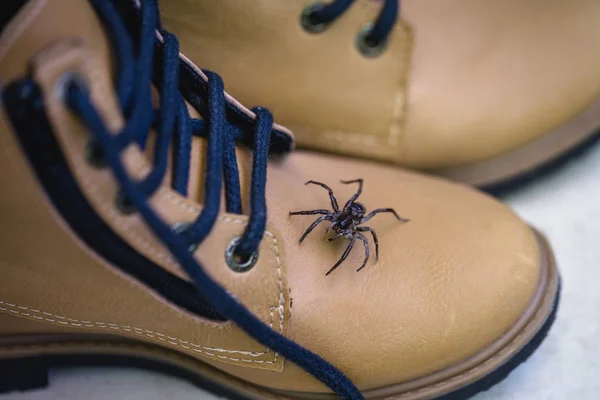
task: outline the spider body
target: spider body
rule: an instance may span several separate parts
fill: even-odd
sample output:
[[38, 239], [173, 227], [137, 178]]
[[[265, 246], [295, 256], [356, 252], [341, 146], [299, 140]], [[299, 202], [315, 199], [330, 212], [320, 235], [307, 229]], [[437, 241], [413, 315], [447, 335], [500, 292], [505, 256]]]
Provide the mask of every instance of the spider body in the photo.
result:
[[339, 261], [325, 274], [328, 275], [332, 272], [346, 259], [358, 239], [363, 242], [365, 250], [365, 258], [362, 264], [357, 270], [357, 272], [364, 268], [370, 257], [370, 251], [368, 241], [363, 232], [370, 232], [374, 240], [377, 260], [379, 253], [379, 247], [377, 235], [373, 229], [367, 226], [361, 225], [380, 213], [392, 213], [400, 222], [408, 222], [408, 220], [402, 218], [391, 208], [383, 208], [377, 209], [368, 214], [364, 205], [356, 201], [362, 192], [363, 186], [363, 178], [349, 181], [340, 181], [344, 184], [349, 184], [358, 183], [359, 187], [357, 191], [346, 203], [342, 209], [340, 209], [332, 189], [328, 186], [320, 182], [312, 181], [306, 182], [306, 185], [311, 184], [317, 185], [322, 187], [328, 191], [332, 206], [332, 210], [319, 209], [315, 210], [305, 211], [290, 212], [289, 215], [322, 215], [311, 224], [301, 238], [300, 242], [301, 244], [312, 230], [314, 230], [321, 222], [328, 221], [332, 223], [326, 229], [327, 234], [331, 231], [335, 232], [335, 235], [329, 238], [328, 243], [343, 237], [351, 240]]
[[338, 217], [338, 221], [335, 227], [339, 229], [351, 229], [360, 224], [363, 217], [366, 211], [365, 207], [360, 203], [353, 203], [348, 208], [343, 210]]

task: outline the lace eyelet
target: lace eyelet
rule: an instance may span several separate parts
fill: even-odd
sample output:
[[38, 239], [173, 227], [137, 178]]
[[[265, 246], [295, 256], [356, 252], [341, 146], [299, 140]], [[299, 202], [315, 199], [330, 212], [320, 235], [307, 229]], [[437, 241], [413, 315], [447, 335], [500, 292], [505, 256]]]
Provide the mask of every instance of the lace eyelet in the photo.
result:
[[387, 46], [387, 40], [383, 40], [377, 43], [369, 43], [368, 37], [371, 32], [373, 25], [372, 23], [369, 23], [363, 27], [357, 36], [356, 45], [357, 48], [363, 56], [370, 58], [376, 57], [382, 54], [385, 50]]
[[313, 14], [318, 11], [325, 7], [324, 3], [320, 1], [315, 1], [305, 7], [301, 15], [300, 21], [302, 26], [304, 30], [310, 33], [320, 33], [326, 30], [329, 25], [329, 22], [318, 22], [313, 19]]
[[115, 200], [115, 204], [118, 210], [124, 215], [129, 215], [135, 212], [135, 207], [128, 197], [123, 193], [120, 189], [116, 196]]
[[41, 97], [41, 93], [39, 87], [32, 81], [28, 80], [23, 82], [20, 86], [18, 96], [19, 99], [26, 102], [33, 102], [38, 101]]
[[90, 140], [87, 144], [85, 150], [85, 157], [88, 163], [95, 168], [100, 169], [106, 167], [107, 163], [102, 150], [98, 144], [95, 140]]
[[73, 84], [79, 87], [83, 91], [88, 92], [87, 86], [88, 87], [86, 78], [79, 73], [73, 71], [69, 71], [64, 73], [58, 80], [56, 84], [56, 91], [59, 97], [66, 103], [68, 95], [67, 91], [70, 85]]
[[238, 245], [241, 240], [241, 237], [237, 237], [231, 241], [227, 248], [225, 252], [225, 258], [228, 265], [234, 272], [242, 273], [250, 271], [255, 265], [258, 260], [258, 250], [251, 254], [247, 260], [242, 260], [239, 256], [235, 254], [236, 249]]
[[[172, 226], [171, 230], [175, 233], [179, 235], [180, 235], [186, 231], [191, 225], [190, 223], [186, 222], [180, 222]], [[188, 252], [193, 253], [195, 253], [200, 244], [196, 243], [188, 246]]]

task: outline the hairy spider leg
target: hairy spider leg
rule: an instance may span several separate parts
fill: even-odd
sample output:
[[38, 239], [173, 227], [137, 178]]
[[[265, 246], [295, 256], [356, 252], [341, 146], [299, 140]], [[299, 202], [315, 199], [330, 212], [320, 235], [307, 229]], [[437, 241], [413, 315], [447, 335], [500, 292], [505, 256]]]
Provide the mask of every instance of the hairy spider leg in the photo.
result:
[[293, 212], [289, 212], [289, 215], [319, 215], [321, 214], [326, 215], [331, 214], [331, 211], [327, 210], [319, 209], [318, 210], [300, 211]]
[[341, 237], [346, 236], [344, 235], [348, 233], [348, 230], [344, 230], [346, 231], [339, 232], [333, 237], [328, 239], [327, 241], [330, 242], [332, 242], [340, 238]]
[[333, 223], [326, 228], [326, 233], [329, 233], [332, 229], [336, 227], [339, 220], [340, 219], [337, 219], [333, 221]]
[[307, 185], [312, 184], [320, 186], [324, 188], [328, 191], [330, 198], [332, 207], [335, 212], [340, 212], [339, 207], [336, 199], [333, 193], [333, 191], [330, 187], [323, 183], [311, 180], [305, 183], [305, 185]]
[[325, 215], [320, 217], [312, 223], [302, 236], [300, 240], [300, 243], [302, 243], [310, 232], [315, 229], [317, 225], [326, 220], [332, 221], [332, 216], [330, 215]]
[[356, 231], [363, 232], [369, 232], [372, 234], [375, 245], [376, 251], [376, 260], [378, 260], [379, 248], [378, 238], [375, 232], [372, 228], [364, 226], [356, 227]]
[[356, 237], [353, 237], [350, 242], [339, 261], [325, 274], [326, 276], [333, 272], [341, 263], [345, 260], [352, 249], [356, 241]]
[[347, 181], [341, 180], [340, 182], [344, 184], [346, 184], [359, 183], [359, 187], [357, 191], [346, 203], [344, 207], [344, 209], [348, 207], [351, 204], [361, 195], [363, 187], [363, 179], [354, 179], [356, 180], [351, 180]]
[[367, 215], [361, 220], [361, 224], [366, 222], [372, 218], [377, 214], [382, 213], [391, 213], [400, 221], [405, 223], [411, 221], [408, 219], [406, 219], [399, 216], [393, 208], [381, 208], [375, 210], [371, 212]]
[[358, 272], [362, 270], [366, 265], [369, 259], [370, 255], [370, 253], [368, 241], [366, 237], [360, 233], [356, 232], [356, 236], [358, 237], [363, 241], [365, 249], [365, 258], [360, 268], [355, 271]]

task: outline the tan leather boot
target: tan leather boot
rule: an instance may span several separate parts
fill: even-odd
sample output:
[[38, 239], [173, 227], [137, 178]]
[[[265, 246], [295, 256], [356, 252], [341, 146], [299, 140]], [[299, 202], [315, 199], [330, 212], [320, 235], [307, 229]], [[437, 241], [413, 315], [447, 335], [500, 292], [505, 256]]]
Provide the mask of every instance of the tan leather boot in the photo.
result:
[[[15, 12], [0, 36], [0, 79], [3, 84], [0, 126], [0, 345], [0, 386], [3, 390], [24, 389], [45, 384], [47, 368], [66, 365], [111, 364], [140, 366], [186, 377], [220, 394], [243, 399], [428, 399], [445, 395], [463, 399], [500, 381], [538, 346], [549, 328], [557, 305], [558, 275], [548, 243], [502, 204], [469, 188], [378, 164], [300, 152], [289, 154], [294, 141], [287, 129], [274, 125], [267, 109], [249, 111], [223, 92], [221, 79], [178, 56], [176, 38], [165, 31], [155, 32], [157, 5], [147, 0], [139, 11], [124, 1], [31, 0]], [[304, 185], [309, 179], [328, 183], [339, 201], [336, 206], [320, 185]], [[336, 270], [326, 275], [352, 242], [356, 244]], [[302, 235], [318, 216], [324, 220], [299, 244]], [[149, 104], [152, 76], [156, 90], [155, 112]], [[370, 219], [368, 212], [388, 207], [398, 212], [383, 212]], [[315, 210], [316, 216], [289, 215], [301, 210]], [[370, 249], [370, 258], [361, 272], [366, 249]], [[346, 205], [360, 187], [363, 194]], [[362, 182], [338, 182], [362, 178]]]
[[591, 0], [551, 0], [544, 3], [524, 0], [403, 0], [396, 20], [395, 0], [302, 0], [208, 1], [169, 0], [161, 2], [165, 26], [179, 36], [184, 51], [196, 64], [222, 74], [231, 93], [247, 104], [265, 104], [273, 110], [276, 119], [294, 130], [299, 146], [388, 162], [432, 172], [476, 185], [489, 187], [534, 172], [592, 138], [600, 123], [600, 2]]

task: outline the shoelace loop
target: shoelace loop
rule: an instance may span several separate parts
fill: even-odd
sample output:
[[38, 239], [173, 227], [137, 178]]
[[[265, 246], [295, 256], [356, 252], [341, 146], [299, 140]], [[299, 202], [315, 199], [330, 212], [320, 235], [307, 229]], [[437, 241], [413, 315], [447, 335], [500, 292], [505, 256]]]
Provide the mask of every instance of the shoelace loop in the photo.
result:
[[[133, 57], [133, 44], [125, 29], [115, 16], [105, 15], [105, 22], [111, 25], [113, 34], [121, 39], [116, 42], [120, 67], [117, 79], [117, 92], [126, 123], [122, 131], [109, 137], [103, 145], [115, 146], [121, 151], [135, 142], [143, 149], [147, 146], [150, 128], [155, 127], [156, 133], [153, 160], [153, 167], [146, 177], [135, 184], [148, 198], [159, 188], [167, 173], [170, 148], [173, 158], [172, 188], [184, 196], [188, 188], [192, 135], [205, 136], [207, 141], [204, 208], [195, 221], [176, 225], [175, 232], [185, 239], [190, 250], [195, 250], [209, 234], [217, 218], [220, 206], [221, 189], [225, 180], [226, 205], [229, 212], [242, 214], [241, 193], [235, 153], [235, 144], [239, 139], [232, 130], [227, 128], [225, 99], [223, 83], [219, 76], [209, 71], [204, 71], [208, 78], [205, 120], [192, 119], [187, 111], [185, 101], [179, 90], [179, 48], [176, 36], [161, 30], [162, 45], [157, 48], [162, 52], [162, 76], [158, 83], [161, 91], [160, 104], [156, 110], [152, 108], [150, 86], [155, 47], [154, 29], [158, 18], [148, 13], [148, 7], [143, 7], [143, 21], [138, 60]], [[254, 129], [250, 126], [254, 140], [254, 163], [252, 175], [250, 218], [244, 233], [235, 246], [235, 258], [243, 262], [254, 259], [266, 227], [266, 203], [265, 198], [266, 168], [273, 125], [273, 118], [268, 110], [257, 107]], [[88, 95], [82, 79], [72, 79], [66, 92], [69, 104], [87, 123], [93, 132], [101, 127], [101, 121], [93, 115], [92, 104], [86, 104]], [[98, 138], [93, 137], [88, 147], [88, 158], [93, 165], [100, 167], [106, 166]], [[115, 200], [119, 210], [126, 215], [135, 212], [135, 206], [121, 190]]]
[[[251, 182], [249, 221], [242, 236], [231, 243], [228, 250], [231, 261], [247, 271], [247, 265], [257, 258], [257, 250], [265, 231], [267, 214], [265, 196], [267, 159], [272, 146], [273, 118], [269, 111], [262, 108], [253, 109], [256, 119], [243, 131], [230, 125], [221, 78], [214, 73], [206, 72], [208, 79], [206, 90], [196, 108], [206, 119], [201, 120], [190, 118], [180, 84], [180, 69], [187, 66], [180, 60], [177, 39], [166, 31], [160, 30], [161, 40], [157, 40], [156, 33], [160, 26], [157, 0], [142, 1], [138, 17], [140, 21], [136, 47], [113, 2], [105, 0], [90, 0], [102, 19], [115, 47], [117, 62], [116, 92], [126, 123], [120, 133], [111, 134], [96, 109], [83, 82], [77, 79], [71, 80], [66, 90], [66, 103], [88, 129], [91, 137], [87, 155], [98, 168], [110, 167], [121, 188], [117, 200], [121, 210], [139, 213], [151, 231], [161, 240], [195, 284], [200, 294], [210, 301], [214, 308], [259, 342], [301, 367], [328, 386], [342, 398], [356, 400], [364, 399], [357, 388], [338, 370], [320, 357], [274, 331], [253, 315], [205, 272], [191, 251], [208, 236], [217, 218], [224, 177], [226, 203], [228, 212], [241, 212], [240, 188], [235, 149], [235, 142], [251, 143], [254, 153]], [[207, 142], [204, 207], [195, 221], [171, 227], [164, 223], [149, 205], [148, 199], [161, 185], [168, 169], [169, 149], [172, 149], [173, 169], [172, 188], [186, 196], [189, 177], [191, 142], [194, 135], [205, 137]], [[135, 182], [130, 178], [121, 160], [121, 153], [134, 142], [144, 150], [152, 127], [156, 128], [154, 147], [153, 167], [144, 179]], [[152, 80], [161, 93], [159, 108], [153, 110], [150, 84]], [[163, 60], [158, 65], [154, 65], [155, 60]], [[115, 5], [126, 6], [115, 0]]]
[[[358, 33], [356, 41], [357, 47], [362, 54], [368, 57], [374, 57], [379, 55], [385, 50], [388, 39], [398, 18], [400, 6], [399, 4], [400, 0], [382, 0], [383, 4], [382, 9], [375, 22], [369, 23]], [[354, 4], [356, 0], [334, 0], [329, 4], [322, 1], [316, 1], [308, 5], [303, 11], [301, 18], [301, 24], [307, 32], [318, 33], [325, 31], [330, 24], [340, 17]]]

